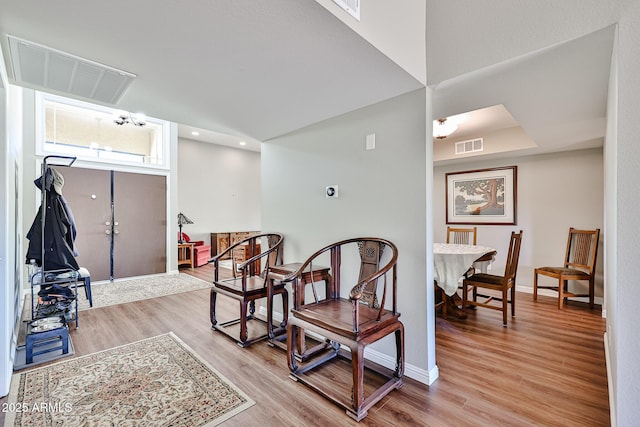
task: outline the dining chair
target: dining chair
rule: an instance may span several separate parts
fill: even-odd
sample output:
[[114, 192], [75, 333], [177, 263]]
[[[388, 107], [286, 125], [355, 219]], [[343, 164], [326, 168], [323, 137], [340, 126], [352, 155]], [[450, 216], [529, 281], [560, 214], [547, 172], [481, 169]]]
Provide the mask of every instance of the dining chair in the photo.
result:
[[446, 243], [460, 244], [464, 244], [477, 245], [477, 227], [469, 228], [465, 228], [447, 227], [447, 232]]
[[[404, 330], [397, 307], [397, 247], [390, 241], [378, 238], [369, 237], [348, 239], [331, 244], [319, 250], [302, 263], [297, 271], [284, 280], [292, 281], [296, 294], [301, 295], [307, 290], [309, 300], [291, 310], [291, 316], [287, 325], [287, 353], [290, 376], [345, 409], [348, 415], [358, 421], [366, 417], [369, 409], [389, 393], [403, 385], [404, 359]], [[395, 336], [395, 368], [386, 368], [374, 363], [364, 363], [365, 347], [392, 334]], [[298, 335], [308, 331], [319, 337], [323, 337], [327, 344], [325, 351], [306, 361], [296, 358]], [[299, 279], [305, 271], [312, 270], [321, 256], [330, 258], [330, 277], [322, 292], [316, 291], [314, 283], [303, 284]], [[341, 364], [346, 362], [350, 366], [351, 378], [340, 378], [340, 373], [327, 365]], [[356, 283], [348, 291], [348, 297], [341, 296], [341, 283]], [[357, 282], [355, 273], [359, 269]]]
[[[270, 293], [267, 281], [269, 268], [273, 265], [282, 264], [283, 235], [278, 233], [265, 233], [254, 235], [241, 240], [233, 244], [209, 260], [214, 264], [214, 275], [213, 286], [210, 291], [210, 317], [212, 328], [224, 333], [235, 340], [243, 348], [255, 342], [268, 337], [271, 329], [267, 323], [264, 333], [249, 338], [248, 329], [248, 322], [252, 320], [263, 320], [255, 317], [255, 301], [261, 299], [266, 299], [275, 295], [281, 295], [285, 314], [288, 310], [288, 293], [283, 282], [272, 285]], [[240, 306], [240, 317], [219, 323], [216, 305], [218, 294], [224, 295], [238, 302]], [[245, 257], [245, 251], [249, 251], [248, 259], [238, 264], [233, 261], [232, 277], [220, 280], [220, 260], [230, 257], [235, 261], [234, 250], [242, 250]], [[264, 264], [264, 269], [260, 271], [260, 264]], [[267, 319], [272, 320], [269, 314]]]
[[[537, 300], [538, 289], [548, 289], [558, 292], [558, 308], [562, 308], [568, 297], [588, 297], [590, 308], [594, 309], [595, 279], [596, 263], [600, 230], [579, 230], [572, 227], [569, 230], [564, 263], [562, 267], [539, 267], [534, 270], [534, 288], [533, 299]], [[588, 281], [588, 293], [569, 292], [568, 285], [569, 280], [576, 281]], [[538, 274], [558, 280], [557, 284], [550, 286], [538, 284]]]
[[[477, 245], [477, 227], [469, 228], [451, 227], [447, 226], [446, 243], [457, 244]], [[435, 296], [435, 309], [441, 311], [442, 318], [447, 319], [448, 315], [447, 308], [449, 297], [438, 287], [436, 282], [434, 282]], [[463, 277], [469, 277], [475, 273], [475, 266], [470, 266], [468, 270], [464, 273]], [[462, 285], [459, 285], [458, 289], [462, 289]]]
[[[462, 308], [465, 312], [467, 305], [475, 307], [482, 307], [500, 311], [503, 313], [503, 325], [507, 327], [508, 311], [508, 304], [511, 304], [511, 316], [515, 317], [515, 296], [516, 276], [523, 232], [521, 229], [519, 233], [512, 232], [503, 276], [484, 273], [477, 273], [463, 280]], [[483, 289], [500, 292], [499, 296], [494, 293], [490, 295], [480, 293], [478, 289]], [[501, 305], [492, 304], [492, 301], [500, 301]], [[468, 299], [470, 289], [472, 292], [472, 299]], [[483, 301], [478, 301], [479, 296]]]

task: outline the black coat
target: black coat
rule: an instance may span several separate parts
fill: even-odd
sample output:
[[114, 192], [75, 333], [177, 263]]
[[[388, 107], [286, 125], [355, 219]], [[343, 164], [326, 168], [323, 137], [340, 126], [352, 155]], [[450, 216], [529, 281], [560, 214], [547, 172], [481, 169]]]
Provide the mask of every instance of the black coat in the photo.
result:
[[[75, 226], [71, 212], [64, 198], [55, 191], [53, 184], [53, 175], [50, 168], [46, 169], [44, 182], [46, 191], [45, 200], [46, 210], [45, 217], [44, 240], [44, 271], [64, 269], [78, 270], [79, 266], [75, 258], [74, 244], [75, 234]], [[41, 220], [42, 210], [41, 206], [26, 237], [29, 241], [26, 259], [28, 265], [33, 258], [38, 266], [42, 265], [41, 245], [42, 239], [42, 225]], [[42, 192], [42, 176], [33, 182]]]

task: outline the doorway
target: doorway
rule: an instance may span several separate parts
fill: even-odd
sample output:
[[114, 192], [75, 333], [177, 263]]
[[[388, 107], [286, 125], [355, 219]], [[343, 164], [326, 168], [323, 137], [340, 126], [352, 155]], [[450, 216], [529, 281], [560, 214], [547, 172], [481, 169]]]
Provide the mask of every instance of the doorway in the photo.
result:
[[78, 254], [76, 258], [80, 266], [85, 267], [89, 270], [93, 281], [118, 279], [166, 272], [166, 176], [106, 170], [101, 170], [73, 167], [62, 170], [65, 182], [62, 192], [73, 212], [77, 229], [76, 244]]

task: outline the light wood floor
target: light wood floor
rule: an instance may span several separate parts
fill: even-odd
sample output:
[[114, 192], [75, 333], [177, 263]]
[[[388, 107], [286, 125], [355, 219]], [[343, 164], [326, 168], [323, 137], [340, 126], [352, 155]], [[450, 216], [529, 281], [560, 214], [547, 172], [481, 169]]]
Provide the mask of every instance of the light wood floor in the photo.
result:
[[[542, 296], [535, 304], [530, 294], [518, 293], [516, 315], [506, 328], [501, 325], [501, 313], [479, 308], [465, 320], [438, 318], [436, 328], [436, 353], [441, 377], [430, 387], [405, 377], [405, 386], [394, 391], [371, 409], [359, 426], [605, 426], [610, 425], [603, 336], [605, 324], [600, 311], [573, 304], [563, 310], [557, 310], [557, 299]], [[171, 331], [182, 339], [213, 366], [256, 401], [256, 405], [225, 422], [224, 426], [357, 426], [343, 411], [304, 386], [290, 380], [284, 352], [261, 341], [243, 350], [226, 336], [210, 328], [208, 309], [209, 290], [191, 292], [81, 312], [80, 328], [71, 331], [77, 357]], [[210, 265], [183, 271], [208, 280], [212, 278]], [[235, 305], [227, 304], [226, 309], [235, 310]], [[0, 412], [0, 425], [5, 416]]]

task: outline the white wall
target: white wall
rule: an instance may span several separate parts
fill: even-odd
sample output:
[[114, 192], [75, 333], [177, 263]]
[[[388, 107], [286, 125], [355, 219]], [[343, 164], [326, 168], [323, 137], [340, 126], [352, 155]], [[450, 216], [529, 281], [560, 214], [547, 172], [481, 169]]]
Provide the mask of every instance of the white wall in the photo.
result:
[[424, 0], [407, 0], [390, 3], [386, 1], [371, 1], [361, 2], [361, 14], [359, 22], [345, 11], [332, 0], [315, 0], [357, 33], [400, 66], [417, 80], [424, 84], [426, 83], [426, 57], [425, 22], [426, 4]]
[[6, 76], [0, 52], [0, 397], [8, 393], [12, 374], [17, 338], [16, 318], [21, 311], [22, 305], [22, 294], [15, 290], [22, 288], [20, 271], [23, 264], [20, 216], [15, 214], [19, 209], [22, 198], [22, 189], [19, 176], [16, 180], [16, 173], [20, 174], [22, 167], [21, 140], [21, 96], [16, 90], [7, 84]]
[[636, 260], [640, 258], [640, 229], [637, 222], [637, 214], [640, 210], [640, 200], [638, 194], [640, 159], [640, 145], [637, 140], [640, 133], [640, 122], [638, 118], [640, 94], [640, 30], [640, 2], [631, 0], [619, 0], [620, 9], [617, 57], [617, 109], [611, 118], [616, 129], [612, 141], [606, 141], [614, 145], [615, 157], [608, 159], [607, 167], [616, 183], [615, 208], [612, 213], [616, 218], [616, 242], [615, 249], [616, 263], [611, 268], [614, 279], [607, 284], [615, 287], [615, 298], [608, 307], [608, 311], [615, 310], [615, 320], [608, 323], [607, 329], [612, 358], [615, 382], [613, 391], [616, 404], [618, 426], [628, 426], [637, 424], [640, 413], [640, 365], [637, 358], [640, 353], [640, 341], [639, 337], [640, 311], [637, 307], [640, 297]]
[[[407, 375], [428, 383], [427, 363], [426, 274], [426, 236], [425, 91], [420, 90], [319, 123], [263, 144], [262, 155], [263, 227], [285, 234], [285, 262], [303, 261], [316, 250], [330, 243], [350, 237], [375, 236], [389, 239], [397, 245], [399, 250], [398, 285], [401, 317], [406, 329], [406, 351]], [[325, 197], [326, 185], [338, 185], [340, 198], [331, 200]], [[390, 341], [371, 347], [384, 355], [394, 355]], [[365, 137], [374, 132], [376, 136], [376, 150], [365, 151]]]
[[183, 231], [193, 239], [210, 242], [210, 232], [261, 230], [261, 165], [260, 153], [185, 139], [178, 139], [178, 199], [177, 212], [182, 212], [195, 223], [183, 227]]
[[[501, 274], [504, 270], [511, 231], [524, 230], [517, 278], [517, 288], [533, 288], [533, 269], [545, 265], [562, 265], [566, 248], [566, 241], [569, 227], [588, 229], [601, 228], [601, 236], [597, 266], [596, 295], [600, 299], [603, 295], [604, 225], [603, 221], [604, 201], [603, 150], [599, 148], [544, 155], [453, 165], [434, 168], [434, 237], [436, 241], [446, 241], [445, 173], [496, 167], [517, 166], [517, 225], [489, 226], [478, 225], [478, 244], [497, 248], [498, 254], [492, 268], [492, 273]], [[547, 282], [541, 277], [541, 284]]]

